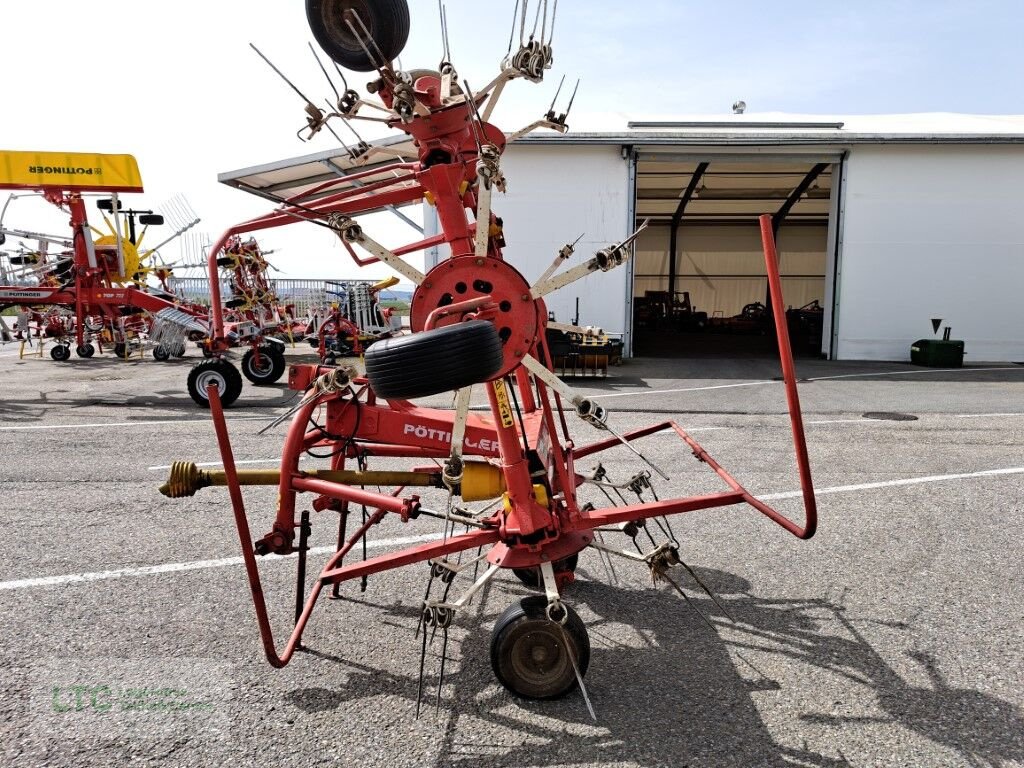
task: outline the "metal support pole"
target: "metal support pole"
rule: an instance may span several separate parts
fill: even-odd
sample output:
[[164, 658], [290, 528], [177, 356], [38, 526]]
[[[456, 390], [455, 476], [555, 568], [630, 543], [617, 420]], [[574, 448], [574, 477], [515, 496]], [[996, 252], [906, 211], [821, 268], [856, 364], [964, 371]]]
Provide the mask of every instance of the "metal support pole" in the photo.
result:
[[699, 184], [709, 165], [709, 162], [701, 162], [697, 167], [693, 174], [687, 187], [682, 196], [671, 221], [670, 244], [669, 275], [668, 286], [670, 307], [674, 301], [677, 275], [678, 241], [677, 231], [681, 223], [686, 207], [694, 195]]

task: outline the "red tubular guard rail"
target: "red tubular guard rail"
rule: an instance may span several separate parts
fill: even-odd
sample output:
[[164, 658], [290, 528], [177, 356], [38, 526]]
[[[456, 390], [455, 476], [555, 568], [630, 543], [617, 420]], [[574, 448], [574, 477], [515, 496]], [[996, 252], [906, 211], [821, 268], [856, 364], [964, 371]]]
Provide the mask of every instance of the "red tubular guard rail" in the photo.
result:
[[759, 219], [780, 359], [783, 372], [788, 408], [791, 421], [793, 441], [805, 511], [805, 521], [802, 529], [762, 502], [745, 493], [747, 502], [801, 539], [808, 539], [815, 534], [817, 523], [817, 511], [796, 381], [796, 376], [788, 330], [771, 215], [765, 214]]

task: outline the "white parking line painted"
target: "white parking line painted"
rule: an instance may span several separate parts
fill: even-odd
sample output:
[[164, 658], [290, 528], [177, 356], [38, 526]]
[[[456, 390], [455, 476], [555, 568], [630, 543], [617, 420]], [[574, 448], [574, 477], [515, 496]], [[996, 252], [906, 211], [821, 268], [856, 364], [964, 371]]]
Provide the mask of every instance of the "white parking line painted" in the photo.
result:
[[960, 414], [956, 415], [956, 418], [971, 418], [994, 417], [1019, 417], [1024, 416], [1024, 413], [982, 413], [980, 414]]
[[[732, 426], [708, 426], [685, 428], [686, 433], [740, 429], [747, 429], [751, 427], [737, 425]], [[880, 424], [879, 420], [857, 419], [840, 420], [805, 421], [805, 425], [818, 424], [847, 423], [870, 424]], [[257, 460], [248, 460], [236, 461], [235, 465], [258, 464], [275, 464], [280, 462], [280, 457]], [[668, 429], [651, 434], [646, 437], [679, 437], [674, 430]], [[222, 462], [218, 461], [197, 462], [196, 467], [219, 467], [223, 466]], [[147, 467], [147, 471], [159, 471], [171, 469], [171, 464], [166, 465], [156, 465]], [[307, 456], [301, 456], [300, 461], [306, 460]]]
[[872, 424], [878, 424], [882, 422], [877, 419], [870, 419], [858, 418], [856, 419], [844, 419], [822, 420], [811, 420], [803, 422], [806, 425], [832, 424], [849, 423], [853, 423], [869, 425]]
[[611, 393], [607, 394], [585, 395], [590, 399], [637, 396], [685, 392], [714, 390], [741, 387], [745, 387], [781, 383], [770, 380], [757, 381], [718, 385], [669, 389], [663, 390], [631, 390], [627, 392]]
[[[241, 556], [220, 559], [172, 563], [97, 572], [60, 575], [0, 582], [0, 591], [85, 583], [129, 577], [135, 577], [241, 565], [245, 562]], [[1024, 474], [1024, 467], [1012, 467], [965, 473], [926, 476], [852, 485], [836, 486], [816, 489], [817, 496], [893, 487], [978, 478], [988, 478]], [[367, 541], [368, 548], [381, 548], [406, 545], [441, 539], [442, 533]], [[773, 501], [802, 497], [801, 490], [757, 496], [763, 501]], [[322, 554], [335, 552], [333, 547], [311, 548], [310, 553]], [[282, 557], [270, 555], [261, 559], [268, 560], [290, 559], [293, 555]]]
[[[280, 463], [281, 457], [268, 459], [258, 460], [249, 460], [235, 461], [236, 466], [237, 465], [276, 463]], [[194, 464], [198, 467], [219, 467], [224, 465], [219, 461], [212, 461], [210, 462], [199, 462]], [[150, 471], [170, 470], [171, 465], [154, 465], [146, 468]], [[307, 458], [302, 455], [299, 460], [301, 461]]]
[[[856, 419], [812, 420], [803, 422], [805, 426], [812, 425], [853, 423], [867, 425], [876, 425], [882, 423], [880, 420], [875, 420], [858, 418]], [[683, 428], [688, 433], [706, 431], [711, 431], [741, 429], [756, 429], [768, 427], [773, 425], [730, 425], [728, 426], [717, 426], [707, 427]], [[666, 430], [651, 434], [653, 436], [666, 436], [677, 437], [677, 434], [672, 430]], [[783, 426], [789, 428], [788, 424], [784, 425], [777, 425], [781, 428]]]
[[[208, 419], [179, 419], [177, 420], [158, 420], [119, 422], [86, 423], [74, 424], [39, 425], [0, 426], [0, 431], [43, 430], [87, 428], [97, 428], [163, 425], [189, 423], [212, 423]], [[255, 417], [237, 417], [228, 419], [229, 422], [258, 420], [263, 421], [269, 421], [271, 417], [263, 416]]]
[[[968, 373], [998, 370], [1019, 371], [1023, 369], [1015, 366], [1001, 366], [997, 367], [942, 369], [911, 369], [896, 371], [853, 373], [830, 376], [814, 377], [806, 378], [807, 382], [823, 381], [848, 378], [888, 376], [911, 374], [928, 374], [950, 372]], [[645, 390], [639, 389], [615, 393], [586, 395], [591, 399], [637, 396], [713, 390], [764, 385], [773, 384], [779, 385], [784, 382], [777, 380], [761, 380], [755, 381], [727, 384], [657, 390]]]
[[869, 377], [914, 374], [927, 374], [951, 372], [962, 373], [984, 372], [985, 371], [1014, 370], [1018, 371], [1023, 369], [1013, 365], [1007, 366], [971, 368], [964, 368], [942, 369], [938, 368], [918, 369], [910, 369], [898, 371], [891, 371], [856, 373], [817, 377], [809, 377], [807, 381], [819, 381], [860, 377]]
[[[61, 586], [122, 578], [164, 574], [241, 565], [245, 563], [241, 556], [216, 559], [164, 564], [87, 573], [71, 574], [0, 582], [0, 591], [37, 587]], [[368, 549], [375, 549], [426, 542], [443, 538], [443, 533], [367, 541]], [[309, 554], [326, 554], [335, 552], [334, 547], [316, 547], [309, 550]], [[295, 555], [282, 556], [274, 555], [266, 555], [261, 560], [282, 560], [293, 559]]]
[[[976, 478], [1024, 474], [1024, 467], [1014, 467], [979, 471], [975, 472], [917, 477], [903, 479], [815, 489], [816, 496], [876, 489]], [[771, 501], [802, 497], [802, 491], [791, 491], [757, 496], [764, 501]]]
[[[687, 433], [709, 431], [729, 430], [739, 428], [735, 426], [706, 426], [704, 427], [683, 428]], [[667, 429], [648, 435], [651, 436], [659, 436], [678, 437], [678, 435], [673, 429]]]

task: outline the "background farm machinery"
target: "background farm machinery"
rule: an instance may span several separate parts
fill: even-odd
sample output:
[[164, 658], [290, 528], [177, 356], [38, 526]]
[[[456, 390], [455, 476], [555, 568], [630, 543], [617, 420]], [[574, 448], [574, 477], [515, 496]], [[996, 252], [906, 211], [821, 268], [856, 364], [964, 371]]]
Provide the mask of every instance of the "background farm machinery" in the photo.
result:
[[[243, 376], [255, 385], [269, 385], [278, 382], [286, 369], [285, 348], [304, 341], [318, 353], [321, 362], [336, 363], [339, 358], [361, 355], [367, 346], [400, 328], [401, 319], [381, 303], [379, 294], [399, 282], [395, 277], [374, 283], [356, 280], [274, 280], [269, 277], [270, 264], [255, 238], [233, 234], [225, 237], [218, 249], [210, 249], [206, 267], [218, 278], [172, 280], [172, 289], [192, 298], [207, 301], [214, 331], [197, 344], [208, 359], [195, 366], [188, 377], [188, 392], [196, 403], [205, 407], [208, 402], [205, 388], [212, 379], [224, 384], [223, 402], [229, 404], [240, 395]], [[228, 350], [245, 348], [238, 370], [227, 357]], [[278, 287], [296, 282], [296, 295], [281, 292]]]
[[318, 350], [322, 362], [333, 365], [340, 358], [350, 356], [361, 356], [369, 344], [401, 330], [401, 320], [392, 309], [381, 305], [380, 294], [398, 283], [398, 278], [392, 277], [372, 284], [364, 281], [327, 281], [326, 294], [332, 301], [321, 310], [312, 312], [309, 326], [306, 330], [308, 343]]
[[[0, 189], [30, 190], [29, 194], [11, 195], [0, 214], [0, 244], [9, 246], [0, 253], [0, 309], [17, 308], [12, 327], [0, 329], [9, 339], [27, 344], [51, 340], [50, 357], [62, 361], [70, 358], [73, 344], [79, 357], [88, 358], [107, 345], [120, 357], [145, 338], [153, 342], [157, 359], [184, 354], [186, 337], [206, 333], [197, 308], [180, 306], [166, 288], [171, 269], [155, 260], [156, 248], [145, 249], [144, 242], [149, 226], [164, 224], [163, 216], [151, 212], [123, 208], [118, 193], [143, 191], [135, 159], [129, 155], [76, 155], [60, 153], [3, 152], [0, 165]], [[70, 237], [30, 231], [9, 226], [4, 219], [13, 200], [28, 196], [39, 197], [70, 215]], [[96, 195], [105, 231], [89, 223], [86, 200]], [[198, 220], [187, 224], [157, 246], [164, 245]], [[9, 238], [18, 238], [21, 244], [12, 250]]]
[[[460, 613], [504, 569], [537, 592], [511, 605], [494, 625], [490, 660], [497, 679], [517, 696], [554, 699], [578, 687], [594, 714], [584, 683], [590, 649], [586, 626], [565, 599], [581, 550], [593, 549], [611, 577], [613, 557], [648, 570], [655, 581], [669, 584], [686, 597], [676, 575], [692, 571], [682, 557], [694, 545], [675, 536], [670, 516], [732, 505], [748, 505], [802, 539], [814, 535], [816, 512], [769, 216], [761, 226], [805, 516], [801, 526], [753, 496], [679, 425], [670, 420], [617, 434], [604, 406], [572, 389], [553, 373], [545, 296], [585, 276], [618, 268], [631, 258], [636, 233], [567, 269], [564, 248], [544, 275], [532, 285], [502, 257], [502, 226], [491, 210], [492, 194], [506, 185], [500, 162], [507, 137], [489, 121], [496, 102], [510, 80], [540, 81], [552, 62], [551, 38], [555, 5], [522, 3], [502, 72], [479, 92], [457, 76], [447, 52], [437, 70], [397, 71], [393, 64], [407, 37], [410, 22], [404, 1], [307, 0], [307, 15], [316, 39], [334, 61], [357, 71], [376, 72], [367, 88], [379, 101], [348, 90], [329, 116], [308, 111], [311, 133], [331, 119], [355, 119], [367, 108], [416, 140], [417, 157], [351, 174], [226, 233], [214, 252], [238, 234], [306, 219], [334, 230], [358, 263], [383, 262], [416, 285], [411, 304], [411, 334], [383, 340], [366, 349], [366, 376], [348, 367], [293, 365], [288, 385], [304, 395], [276, 424], [290, 417], [279, 471], [237, 470], [222, 407], [231, 394], [223, 373], [205, 382], [224, 471], [201, 471], [192, 462], [176, 462], [162, 491], [172, 497], [188, 496], [209, 485], [228, 487], [264, 649], [272, 666], [285, 666], [300, 648], [304, 630], [325, 587], [337, 598], [344, 583], [400, 567], [423, 564], [425, 584], [417, 632], [422, 693], [428, 646], [441, 639], [436, 700], [441, 701], [449, 629]], [[375, 241], [353, 217], [389, 205], [425, 199], [436, 206], [442, 233], [392, 250]], [[672, 497], [656, 490], [678, 467], [659, 468], [636, 445], [657, 432], [674, 436], [689, 455], [718, 475], [722, 491]], [[294, 626], [282, 650], [276, 647], [256, 559], [269, 554], [298, 556]], [[425, 543], [367, 558], [366, 537], [386, 518], [433, 531]], [[242, 485], [277, 485], [278, 506], [270, 529], [253, 542], [242, 496]], [[315, 514], [338, 519], [337, 546], [307, 590], [306, 570]], [[444, 243], [453, 255], [424, 274], [402, 260], [402, 255]], [[453, 392], [454, 408], [427, 407], [411, 401]], [[486, 412], [471, 411], [474, 394], [486, 397]], [[552, 110], [540, 123], [564, 131]], [[322, 458], [322, 469], [299, 461], [308, 455]], [[608, 466], [626, 472], [617, 481]]]
[[675, 291], [677, 292], [646, 290], [644, 296], [634, 298], [634, 326], [641, 329], [679, 331], [700, 331], [708, 326], [709, 318], [707, 312], [699, 310], [692, 305], [689, 291]]
[[622, 339], [608, 335], [600, 328], [572, 328], [565, 330], [559, 328], [557, 323], [549, 322], [545, 332], [546, 341], [551, 357], [551, 369], [561, 377], [607, 376], [609, 366], [621, 364], [623, 347]]

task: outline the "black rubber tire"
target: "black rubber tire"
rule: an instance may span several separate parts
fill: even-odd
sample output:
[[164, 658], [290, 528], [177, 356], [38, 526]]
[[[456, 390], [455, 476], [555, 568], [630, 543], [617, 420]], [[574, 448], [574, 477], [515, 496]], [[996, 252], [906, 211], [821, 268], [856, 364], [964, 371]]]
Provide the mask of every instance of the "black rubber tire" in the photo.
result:
[[197, 405], [206, 408], [210, 405], [205, 387], [212, 383], [217, 385], [222, 405], [226, 407], [232, 404], [241, 394], [243, 384], [242, 377], [237, 368], [225, 359], [208, 359], [199, 363], [191, 369], [187, 381], [187, 387], [190, 396]]
[[235, 261], [234, 257], [228, 256], [226, 257], [219, 257], [216, 261], [217, 266], [222, 267], [230, 267], [235, 265]]
[[[490, 649], [492, 669], [499, 682], [514, 694], [529, 699], [558, 699], [572, 691], [578, 684], [571, 661], [566, 652], [566, 637], [571, 642], [581, 677], [585, 675], [590, 661], [590, 642], [585, 626], [575, 611], [563, 603], [568, 615], [566, 623], [560, 627], [548, 619], [546, 614], [547, 600], [545, 596], [531, 595], [510, 606], [496, 621], [492, 634]], [[551, 662], [551, 670], [543, 669], [546, 662]]]
[[500, 371], [503, 361], [502, 344], [496, 328], [487, 321], [475, 320], [409, 335], [381, 340], [365, 350], [366, 375], [374, 392], [383, 399], [408, 399], [433, 395], [489, 380]]
[[158, 345], [153, 348], [152, 353], [154, 359], [160, 361], [167, 361], [171, 357], [169, 350], [162, 345]]
[[247, 302], [245, 298], [233, 298], [224, 302], [224, 307], [231, 309], [239, 308], [245, 306]]
[[94, 355], [95, 349], [91, 343], [87, 343], [85, 344], [76, 346], [76, 353], [79, 358], [90, 358]]
[[286, 366], [285, 356], [275, 347], [263, 344], [260, 348], [260, 364], [258, 368], [255, 361], [255, 351], [251, 348], [244, 353], [241, 363], [241, 372], [249, 381], [258, 386], [272, 384], [278, 381], [284, 373]]
[[[513, 569], [513, 573], [519, 580], [523, 584], [528, 587], [536, 589], [542, 587], [542, 580], [539, 567], [533, 567], [531, 568], [521, 568]], [[566, 571], [575, 572], [578, 564], [578, 552], [553, 563], [554, 571]]]
[[173, 356], [180, 358], [186, 356], [186, 347], [185, 343], [182, 343], [172, 350]]
[[59, 344], [51, 348], [50, 355], [53, 360], [58, 361], [66, 361], [70, 359], [71, 353], [69, 345]]
[[[314, 37], [323, 50], [335, 61], [343, 67], [359, 72], [371, 72], [376, 68], [357, 38], [351, 32], [342, 15], [350, 10], [356, 11], [376, 45], [367, 45], [376, 57], [378, 47], [388, 62], [397, 58], [406, 45], [410, 29], [410, 18], [407, 0], [306, 0], [307, 19]], [[356, 30], [363, 31], [355, 21]]]

